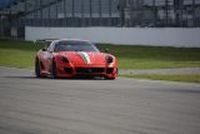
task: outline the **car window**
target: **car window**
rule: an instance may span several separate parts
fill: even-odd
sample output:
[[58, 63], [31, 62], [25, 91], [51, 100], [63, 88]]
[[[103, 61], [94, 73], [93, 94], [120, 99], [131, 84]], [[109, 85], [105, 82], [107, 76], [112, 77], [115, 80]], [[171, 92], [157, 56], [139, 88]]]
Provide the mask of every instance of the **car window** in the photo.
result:
[[51, 52], [55, 51], [54, 50], [55, 43], [53, 43], [55, 42], [51, 43], [47, 49], [47, 51]]
[[79, 51], [94, 52], [98, 52], [99, 50], [92, 44], [88, 42], [84, 41], [60, 41], [56, 43], [55, 46], [55, 52], [66, 51]]

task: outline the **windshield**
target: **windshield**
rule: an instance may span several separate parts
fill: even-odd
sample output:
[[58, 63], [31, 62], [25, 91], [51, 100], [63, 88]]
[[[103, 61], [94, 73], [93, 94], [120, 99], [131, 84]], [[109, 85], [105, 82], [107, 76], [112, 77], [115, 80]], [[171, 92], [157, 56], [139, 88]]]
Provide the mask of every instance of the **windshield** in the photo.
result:
[[56, 43], [55, 46], [55, 52], [66, 51], [79, 51], [94, 52], [99, 52], [99, 50], [92, 44], [88, 42], [84, 41], [60, 41]]

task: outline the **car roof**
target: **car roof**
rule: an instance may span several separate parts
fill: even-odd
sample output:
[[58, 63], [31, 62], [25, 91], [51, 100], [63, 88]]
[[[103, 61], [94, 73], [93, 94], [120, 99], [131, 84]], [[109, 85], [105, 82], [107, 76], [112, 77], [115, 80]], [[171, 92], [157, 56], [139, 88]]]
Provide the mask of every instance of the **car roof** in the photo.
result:
[[89, 42], [91, 41], [81, 39], [69, 38], [65, 38], [63, 39], [59, 39], [53, 40], [53, 42], [66, 41], [80, 41]]

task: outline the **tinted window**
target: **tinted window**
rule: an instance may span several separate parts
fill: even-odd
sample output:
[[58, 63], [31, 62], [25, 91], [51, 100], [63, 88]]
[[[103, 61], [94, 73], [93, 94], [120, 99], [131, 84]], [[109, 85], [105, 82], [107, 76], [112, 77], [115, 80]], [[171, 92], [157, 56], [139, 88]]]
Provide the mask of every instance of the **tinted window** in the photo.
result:
[[84, 41], [60, 41], [56, 43], [55, 46], [55, 52], [66, 51], [79, 51], [94, 52], [98, 52], [99, 50], [92, 44], [88, 42]]

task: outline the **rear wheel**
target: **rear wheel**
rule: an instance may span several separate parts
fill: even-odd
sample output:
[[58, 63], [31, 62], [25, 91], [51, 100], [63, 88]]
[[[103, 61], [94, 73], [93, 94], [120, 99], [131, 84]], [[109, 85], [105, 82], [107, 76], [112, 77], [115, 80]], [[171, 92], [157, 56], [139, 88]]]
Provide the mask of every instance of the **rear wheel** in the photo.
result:
[[40, 64], [38, 59], [36, 59], [35, 64], [35, 74], [37, 78], [40, 78], [41, 76], [41, 71]]

